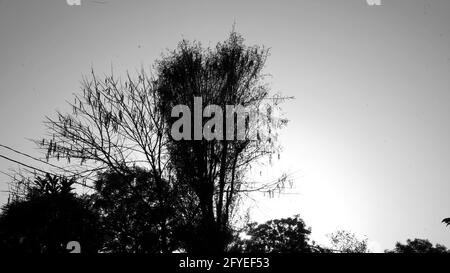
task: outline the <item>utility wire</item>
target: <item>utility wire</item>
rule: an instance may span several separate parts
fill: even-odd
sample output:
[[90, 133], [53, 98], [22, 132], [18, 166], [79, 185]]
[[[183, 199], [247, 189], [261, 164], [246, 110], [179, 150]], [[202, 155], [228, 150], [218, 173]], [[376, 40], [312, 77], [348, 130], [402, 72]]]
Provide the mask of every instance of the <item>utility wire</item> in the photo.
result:
[[[5, 156], [0, 154], [0, 157], [12, 162], [16, 163], [30, 169], [40, 172], [44, 174], [51, 174], [57, 176], [59, 175], [48, 171], [45, 171], [41, 169], [35, 167], [18, 161]], [[93, 187], [87, 185], [79, 182], [75, 181], [75, 183], [89, 188], [93, 189]]]
[[26, 164], [10, 158], [0, 154], [0, 157], [23, 166], [45, 174], [49, 173], [51, 172], [44, 171], [38, 168]]
[[[76, 176], [80, 174], [75, 172], [61, 167], [50, 163], [38, 158], [34, 157], [30, 155], [19, 151], [6, 145], [0, 144], [0, 147], [2, 147], [14, 152], [32, 159], [37, 161], [48, 165], [61, 170], [65, 172], [69, 172], [74, 176]], [[95, 180], [91, 178], [87, 177], [84, 178], [91, 180], [93, 182], [95, 182]]]
[[37, 161], [51, 166], [57, 168], [66, 172], [70, 172], [73, 174], [77, 174], [74, 172], [70, 171], [58, 166], [45, 161], [27, 154], [24, 153], [12, 148], [2, 144], [0, 144], [0, 148], [1, 147], [5, 148], [14, 152], [32, 159]]

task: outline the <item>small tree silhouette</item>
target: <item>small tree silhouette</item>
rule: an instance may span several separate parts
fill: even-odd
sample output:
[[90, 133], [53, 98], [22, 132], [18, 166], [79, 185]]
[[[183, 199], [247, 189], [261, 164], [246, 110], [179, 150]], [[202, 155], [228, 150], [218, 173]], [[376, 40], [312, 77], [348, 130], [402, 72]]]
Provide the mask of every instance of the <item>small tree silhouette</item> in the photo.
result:
[[271, 220], [261, 224], [253, 223], [249, 224], [245, 233], [248, 238], [244, 239], [239, 239], [233, 251], [236, 251], [248, 253], [303, 253], [320, 252], [321, 248], [315, 246], [314, 242], [310, 243], [309, 235], [311, 234], [311, 229], [307, 227], [298, 214], [292, 217]]
[[[188, 202], [186, 194], [179, 193], [180, 190], [185, 193], [186, 189], [175, 188], [170, 191], [166, 189], [167, 194], [165, 198], [170, 205], [163, 210], [158, 206], [157, 186], [152, 173], [136, 166], [125, 177], [111, 170], [100, 174], [95, 184], [96, 192], [90, 196], [94, 208], [101, 216], [102, 229], [107, 233], [105, 243], [102, 250], [106, 252], [127, 253], [159, 253], [164, 251], [160, 234], [160, 222], [162, 218], [167, 219], [167, 250], [172, 251], [186, 247], [185, 243], [187, 238], [181, 236], [180, 231], [187, 228], [188, 223], [192, 222], [196, 214], [195, 202]], [[140, 196], [134, 195], [135, 191], [139, 192]]]
[[71, 186], [75, 181], [62, 177], [52, 176], [48, 174], [43, 177], [37, 177], [24, 199], [16, 199], [3, 207], [0, 217], [0, 252], [42, 253], [66, 253], [66, 244], [70, 241], [77, 241], [81, 244], [83, 252], [94, 253], [100, 248], [102, 238], [98, 223], [98, 216], [89, 209], [88, 201], [74, 195]]
[[368, 246], [368, 240], [369, 239], [365, 238], [361, 240], [357, 238], [355, 234], [345, 230], [339, 230], [329, 235], [331, 243], [331, 247], [332, 251], [335, 251], [341, 253], [369, 253]]
[[413, 240], [409, 239], [408, 239], [405, 244], [403, 244], [399, 242], [397, 242], [395, 248], [392, 250], [386, 250], [386, 253], [447, 253], [448, 251], [446, 247], [437, 243], [434, 247], [433, 245], [429, 240], [425, 239], [417, 239], [417, 238]]

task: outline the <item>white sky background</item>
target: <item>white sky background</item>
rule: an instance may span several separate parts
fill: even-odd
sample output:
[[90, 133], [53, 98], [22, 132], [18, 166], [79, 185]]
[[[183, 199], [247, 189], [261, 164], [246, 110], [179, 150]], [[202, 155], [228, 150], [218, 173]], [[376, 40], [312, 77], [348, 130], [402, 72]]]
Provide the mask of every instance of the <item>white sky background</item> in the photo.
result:
[[[324, 234], [343, 228], [368, 237], [380, 249], [393, 248], [395, 242], [418, 237], [450, 246], [450, 230], [439, 222], [445, 217], [450, 217], [450, 76], [450, 0], [384, 1], [382, 6], [368, 6], [365, 0], [257, 1], [131, 1], [105, 0], [103, 4], [93, 1], [82, 1], [81, 6], [68, 6], [64, 0], [41, 1], [0, 0], [0, 142], [39, 157], [33, 144], [24, 138], [40, 138], [44, 132], [42, 122], [45, 115], [52, 115], [55, 109], [65, 109], [65, 100], [73, 100], [72, 93], [79, 91], [81, 75], [89, 72], [91, 65], [99, 76], [109, 72], [112, 64], [116, 75], [149, 66], [167, 49], [173, 49], [182, 38], [201, 40], [207, 46], [226, 39], [235, 21], [237, 31], [243, 34], [248, 44], [264, 44], [272, 49], [265, 71], [271, 74], [272, 89], [297, 98], [284, 105], [285, 114], [291, 121], [282, 134], [283, 153], [281, 160], [258, 179], [269, 180], [282, 170], [295, 172], [295, 193], [272, 199], [257, 197], [261, 202], [253, 210], [253, 219], [258, 221], [299, 214], [313, 230], [314, 238], [321, 241]], [[0, 158], [0, 171], [16, 166]], [[0, 174], [0, 190], [6, 190], [7, 177]], [[28, 162], [3, 149], [0, 153]], [[5, 203], [8, 194], [0, 193], [0, 202]]]

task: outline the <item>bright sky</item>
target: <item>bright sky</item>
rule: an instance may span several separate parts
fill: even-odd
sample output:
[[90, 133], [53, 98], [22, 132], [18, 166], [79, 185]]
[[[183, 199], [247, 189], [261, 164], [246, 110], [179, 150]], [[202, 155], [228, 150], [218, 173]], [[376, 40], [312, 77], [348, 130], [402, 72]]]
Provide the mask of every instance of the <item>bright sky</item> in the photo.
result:
[[[369, 238], [374, 250], [390, 248], [398, 241], [419, 237], [450, 246], [450, 230], [439, 221], [450, 216], [450, 78], [450, 0], [384, 0], [381, 6], [369, 6], [365, 0], [253, 1], [125, 1], [112, 0], [98, 1], [81, 0], [81, 6], [69, 6], [65, 0], [42, 1], [0, 0], [0, 144], [8, 145], [30, 154], [40, 156], [34, 146], [25, 138], [40, 138], [44, 132], [42, 122], [45, 115], [52, 115], [56, 109], [65, 109], [65, 100], [72, 100], [72, 93], [79, 91], [81, 75], [89, 72], [91, 65], [99, 75], [109, 73], [112, 64], [116, 75], [149, 66], [167, 49], [173, 49], [182, 38], [201, 40], [204, 45], [212, 45], [226, 38], [234, 22], [238, 32], [243, 34], [248, 44], [262, 44], [272, 48], [266, 71], [272, 75], [270, 81], [274, 90], [297, 98], [283, 106], [290, 123], [282, 133], [283, 154], [281, 160], [258, 179], [265, 179], [282, 171], [294, 172], [295, 186], [287, 195], [272, 199], [257, 197], [260, 202], [253, 210], [253, 219], [258, 221], [299, 214], [313, 230], [313, 237], [321, 242], [326, 234], [344, 228]], [[16, 166], [0, 158], [0, 171]], [[0, 190], [6, 190], [7, 177], [0, 173]], [[27, 161], [1, 148], [0, 154]], [[8, 194], [1, 192], [0, 201], [5, 202]]]

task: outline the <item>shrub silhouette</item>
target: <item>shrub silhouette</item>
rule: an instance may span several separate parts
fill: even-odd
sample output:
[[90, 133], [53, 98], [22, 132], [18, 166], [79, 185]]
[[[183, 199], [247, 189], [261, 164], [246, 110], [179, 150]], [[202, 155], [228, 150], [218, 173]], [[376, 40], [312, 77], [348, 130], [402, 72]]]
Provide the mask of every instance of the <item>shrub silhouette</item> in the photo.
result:
[[308, 228], [298, 214], [292, 217], [271, 220], [259, 225], [255, 223], [249, 224], [246, 233], [249, 238], [243, 239], [239, 239], [233, 251], [238, 251], [248, 253], [304, 253], [319, 252], [326, 251], [314, 244], [316, 243], [310, 241], [309, 237], [312, 229]]
[[88, 202], [74, 194], [71, 187], [74, 181], [48, 175], [44, 177], [37, 177], [25, 198], [15, 200], [3, 207], [0, 217], [0, 252], [39, 253], [67, 253], [66, 246], [69, 241], [78, 241], [81, 245], [81, 252], [94, 253], [100, 248], [101, 239], [97, 215], [90, 210]]
[[417, 238], [413, 240], [409, 239], [408, 239], [405, 244], [403, 244], [399, 242], [397, 242], [395, 248], [392, 250], [386, 250], [386, 253], [447, 253], [449, 252], [445, 246], [438, 244], [437, 243], [434, 247], [433, 245], [429, 240], [425, 239], [417, 239]]

